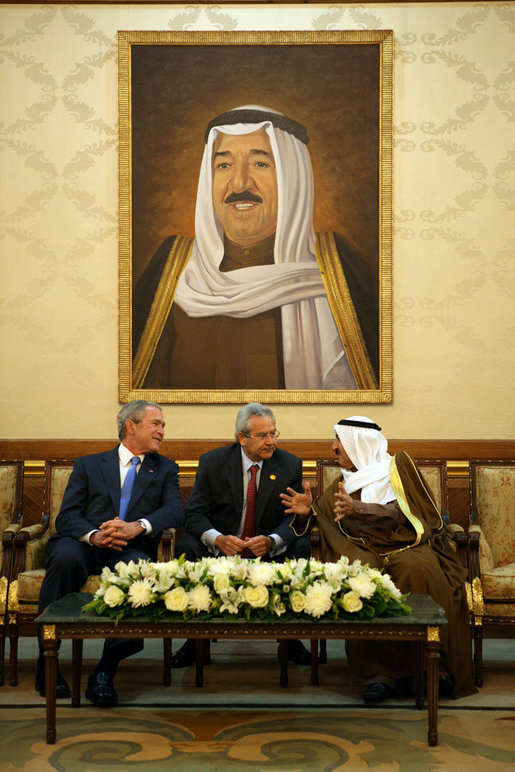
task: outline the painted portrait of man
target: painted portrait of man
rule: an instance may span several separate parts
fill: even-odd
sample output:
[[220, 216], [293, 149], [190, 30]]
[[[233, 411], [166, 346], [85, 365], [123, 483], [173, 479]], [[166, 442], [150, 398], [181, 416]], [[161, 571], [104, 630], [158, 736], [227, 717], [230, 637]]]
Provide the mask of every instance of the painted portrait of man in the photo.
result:
[[[341, 216], [332, 224], [316, 216], [317, 185], [310, 140], [313, 125], [321, 126], [314, 114], [308, 124], [305, 108], [298, 115], [278, 109], [281, 100], [275, 93], [273, 103], [251, 102], [225, 108], [227, 97], [208, 100], [223, 108], [187, 139], [203, 149], [197, 168], [193, 227], [166, 226], [163, 214], [159, 229], [162, 236], [152, 255], [133, 260], [132, 309], [132, 388], [138, 390], [240, 390], [372, 392], [380, 387], [380, 297], [377, 199], [363, 211], [363, 219], [374, 222], [375, 235], [360, 243], [351, 230], [341, 227]], [[379, 94], [379, 56], [370, 57], [368, 81], [376, 89], [366, 109], [376, 121], [370, 133], [377, 141], [370, 155], [375, 168], [366, 170], [369, 178], [378, 172]], [[146, 183], [132, 190], [133, 220], [138, 218], [137, 200], [142, 201]], [[264, 69], [263, 51], [255, 51], [253, 64], [258, 73]], [[240, 47], [232, 52], [240, 63], [247, 59]], [[240, 84], [232, 90], [236, 98], [243, 94]], [[174, 177], [173, 189], [181, 188], [182, 179]], [[335, 190], [329, 205], [338, 210]], [[140, 248], [136, 228], [132, 247]], [[277, 50], [274, 55], [282, 59], [289, 52]], [[334, 153], [334, 161], [338, 166], [341, 150]], [[322, 178], [319, 189], [331, 181]], [[222, 71], [230, 65], [224, 58]], [[144, 123], [149, 124], [147, 107]]]

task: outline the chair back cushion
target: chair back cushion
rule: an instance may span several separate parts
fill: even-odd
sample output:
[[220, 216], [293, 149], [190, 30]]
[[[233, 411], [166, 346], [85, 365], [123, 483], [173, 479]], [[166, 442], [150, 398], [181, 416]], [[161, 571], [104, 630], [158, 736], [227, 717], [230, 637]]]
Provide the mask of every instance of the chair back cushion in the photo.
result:
[[71, 473], [73, 469], [73, 463], [70, 461], [53, 460], [47, 462], [46, 477], [46, 511], [49, 516], [49, 525], [48, 536], [54, 535], [56, 528], [56, 519], [60, 509], [66, 487]]
[[472, 521], [481, 527], [483, 534], [489, 545], [494, 566], [508, 566], [513, 563], [515, 552], [515, 461], [511, 463], [479, 462], [471, 462], [471, 481]]
[[18, 518], [21, 511], [21, 501], [23, 481], [23, 462], [19, 461], [0, 461], [0, 534], [11, 523], [18, 522]]

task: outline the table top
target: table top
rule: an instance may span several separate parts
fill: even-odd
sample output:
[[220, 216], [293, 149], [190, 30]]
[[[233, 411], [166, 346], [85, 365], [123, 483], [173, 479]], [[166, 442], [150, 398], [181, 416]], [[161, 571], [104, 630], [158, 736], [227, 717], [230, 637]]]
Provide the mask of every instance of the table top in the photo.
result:
[[[237, 616], [233, 619], [223, 618], [197, 619], [183, 620], [180, 614], [169, 614], [160, 621], [153, 623], [157, 626], [175, 624], [182, 626], [209, 625], [232, 626], [244, 628], [264, 628], [271, 625], [292, 626], [297, 627], [319, 625], [340, 627], [358, 625], [411, 626], [415, 625], [432, 626], [440, 626], [448, 624], [443, 610], [429, 595], [411, 595], [406, 604], [412, 609], [411, 615], [390, 617], [378, 617], [366, 620], [354, 619], [341, 619], [337, 620], [296, 618], [291, 620], [283, 620], [279, 617], [272, 622], [254, 620], [248, 621]], [[70, 593], [47, 607], [42, 614], [37, 617], [36, 622], [51, 625], [59, 624], [114, 625], [114, 621], [111, 617], [98, 615], [94, 613], [82, 614], [82, 607], [93, 599], [93, 595], [85, 593]], [[132, 625], [153, 624], [143, 616], [138, 617], [127, 617], [118, 622], [118, 627], [128, 624]]]

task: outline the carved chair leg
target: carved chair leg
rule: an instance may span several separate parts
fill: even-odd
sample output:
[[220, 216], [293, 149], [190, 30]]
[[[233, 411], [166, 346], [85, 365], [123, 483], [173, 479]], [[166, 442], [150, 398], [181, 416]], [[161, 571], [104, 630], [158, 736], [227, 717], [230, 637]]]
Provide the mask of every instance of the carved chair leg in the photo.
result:
[[483, 632], [482, 619], [479, 620], [480, 624], [477, 623], [478, 620], [474, 619], [474, 656], [475, 678], [476, 684], [479, 688], [483, 686], [483, 665], [482, 661], [483, 655], [482, 656]]
[[0, 626], [0, 686], [4, 684], [5, 658], [5, 649], [6, 627], [5, 619]]
[[10, 686], [17, 686], [18, 682], [18, 624], [15, 622], [10, 622], [8, 626], [9, 642], [10, 646], [9, 659], [9, 682]]

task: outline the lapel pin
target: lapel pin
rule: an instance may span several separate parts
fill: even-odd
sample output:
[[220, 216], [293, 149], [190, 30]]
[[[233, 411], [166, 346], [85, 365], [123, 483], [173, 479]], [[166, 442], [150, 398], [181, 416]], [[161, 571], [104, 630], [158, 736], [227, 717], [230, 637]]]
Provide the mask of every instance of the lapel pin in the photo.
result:
[[272, 474], [271, 476], [270, 474], [270, 479], [273, 480], [277, 479], [276, 478], [276, 476]]
[[155, 471], [153, 469], [149, 469], [148, 471], [149, 473], [153, 473]]

